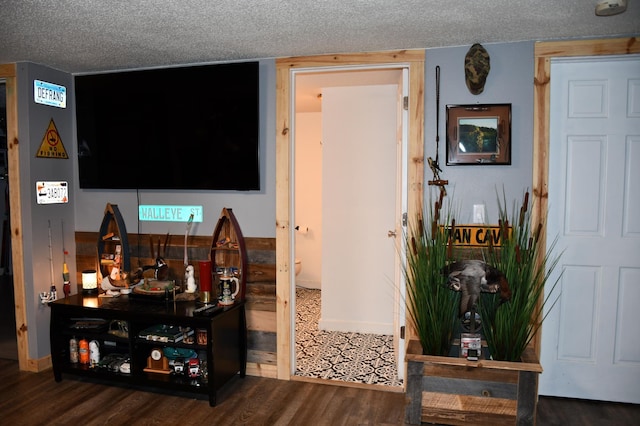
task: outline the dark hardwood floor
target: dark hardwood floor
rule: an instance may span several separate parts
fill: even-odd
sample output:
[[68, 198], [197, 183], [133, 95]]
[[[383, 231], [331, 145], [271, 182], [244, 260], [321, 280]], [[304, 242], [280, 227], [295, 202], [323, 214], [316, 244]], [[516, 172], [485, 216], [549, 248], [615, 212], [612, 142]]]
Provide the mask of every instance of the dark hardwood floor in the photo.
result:
[[[17, 361], [0, 359], [0, 424], [15, 425], [185, 425], [403, 425], [405, 397], [403, 393], [390, 392], [294, 381], [285, 381], [247, 376], [243, 379], [235, 379], [220, 392], [218, 406], [211, 408], [206, 400], [155, 393], [86, 382], [66, 377], [59, 383], [55, 383], [51, 370], [40, 373], [19, 372]], [[538, 406], [538, 425], [637, 425], [640, 418], [640, 406], [548, 398], [542, 397]]]

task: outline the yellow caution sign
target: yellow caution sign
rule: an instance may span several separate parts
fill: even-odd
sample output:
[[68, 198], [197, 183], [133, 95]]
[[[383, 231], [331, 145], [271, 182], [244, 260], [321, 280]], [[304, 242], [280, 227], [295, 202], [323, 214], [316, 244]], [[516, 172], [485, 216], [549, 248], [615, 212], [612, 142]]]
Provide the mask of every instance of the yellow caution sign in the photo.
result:
[[35, 157], [44, 158], [49, 158], [68, 159], [68, 155], [59, 134], [53, 119], [51, 119], [39, 148]]

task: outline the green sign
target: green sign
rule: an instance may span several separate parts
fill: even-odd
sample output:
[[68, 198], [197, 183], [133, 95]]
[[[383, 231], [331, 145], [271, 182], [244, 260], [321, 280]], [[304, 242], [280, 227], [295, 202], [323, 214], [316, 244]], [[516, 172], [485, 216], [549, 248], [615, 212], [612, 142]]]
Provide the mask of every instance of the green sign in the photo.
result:
[[191, 222], [203, 222], [203, 206], [189, 206], [167, 205], [139, 205], [139, 221], [146, 221], [171, 222], [189, 222], [192, 214], [193, 216]]

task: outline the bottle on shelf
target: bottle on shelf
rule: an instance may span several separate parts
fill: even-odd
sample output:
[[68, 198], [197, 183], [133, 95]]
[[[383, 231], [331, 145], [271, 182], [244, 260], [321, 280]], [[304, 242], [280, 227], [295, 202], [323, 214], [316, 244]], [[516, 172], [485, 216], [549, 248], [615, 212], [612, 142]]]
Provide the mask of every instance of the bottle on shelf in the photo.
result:
[[74, 335], [70, 340], [69, 345], [69, 350], [70, 362], [74, 364], [77, 364], [79, 360], [78, 355], [79, 357], [78, 350], [78, 341]]
[[86, 364], [86, 365], [90, 364], [89, 344], [88, 340], [83, 338], [78, 343], [79, 362], [82, 364]]

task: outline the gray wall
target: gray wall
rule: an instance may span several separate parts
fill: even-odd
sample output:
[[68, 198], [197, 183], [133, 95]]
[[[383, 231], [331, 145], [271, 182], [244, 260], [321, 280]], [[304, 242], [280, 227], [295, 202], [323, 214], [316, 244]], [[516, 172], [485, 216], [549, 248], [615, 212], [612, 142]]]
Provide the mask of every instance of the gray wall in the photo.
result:
[[[484, 45], [491, 57], [491, 69], [483, 94], [475, 96], [469, 93], [464, 81], [464, 57], [470, 46], [426, 50], [425, 139], [425, 154], [435, 157], [435, 66], [439, 65], [441, 69], [440, 124], [440, 164], [443, 171], [441, 178], [449, 180], [448, 190], [459, 211], [458, 223], [471, 223], [473, 204], [485, 204], [487, 208], [487, 222], [497, 223], [496, 189], [501, 195], [504, 186], [508, 201], [519, 200], [523, 192], [531, 187], [532, 166], [533, 110], [533, 42]], [[203, 191], [140, 191], [140, 204], [200, 204], [204, 206], [204, 222], [193, 225], [191, 235], [208, 235], [213, 232], [221, 208], [232, 207], [245, 235], [253, 237], [275, 237], [275, 60], [260, 60], [261, 101], [260, 106], [261, 121], [262, 177], [263, 189], [258, 192], [242, 193]], [[445, 166], [446, 122], [445, 108], [447, 104], [474, 104], [479, 103], [512, 103], [512, 164], [508, 166]], [[118, 204], [130, 233], [183, 234], [185, 224], [168, 222], [137, 222], [137, 191], [129, 190], [113, 191], [76, 189], [76, 231], [96, 231], [99, 227], [106, 202]], [[428, 168], [425, 173], [426, 180], [432, 177]], [[77, 167], [73, 175], [77, 177]]]
[[[20, 160], [20, 186], [22, 210], [22, 216], [24, 272], [27, 322], [29, 326], [28, 339], [30, 358], [40, 358], [50, 354], [49, 333], [49, 308], [39, 302], [38, 292], [49, 291], [51, 284], [51, 272], [49, 250], [49, 221], [51, 225], [53, 264], [54, 268], [53, 281], [61, 298], [62, 296], [62, 271], [63, 257], [62, 230], [64, 221], [64, 243], [68, 252], [67, 261], [70, 271], [75, 271], [75, 248], [74, 239], [75, 217], [75, 199], [71, 193], [69, 203], [61, 204], [38, 205], [36, 201], [35, 181], [67, 181], [71, 187], [74, 181], [73, 172], [75, 165], [73, 158], [74, 149], [73, 124], [70, 102], [73, 98], [72, 77], [68, 74], [39, 65], [28, 63], [19, 63], [17, 72], [18, 90], [18, 129]], [[64, 109], [37, 104], [33, 100], [33, 83], [34, 79], [62, 85], [67, 88], [67, 108]], [[53, 119], [69, 159], [36, 158], [37, 151], [41, 144], [51, 119]]]
[[[25, 280], [29, 334], [29, 357], [39, 358], [49, 354], [49, 310], [38, 303], [38, 292], [47, 290], [51, 282], [48, 247], [48, 221], [51, 221], [54, 244], [54, 279], [60, 294], [62, 290], [61, 274], [62, 254], [61, 220], [65, 225], [65, 239], [71, 276], [75, 277], [75, 260], [74, 231], [98, 232], [106, 203], [118, 204], [129, 233], [182, 234], [186, 228], [183, 223], [137, 221], [138, 194], [140, 204], [200, 204], [204, 206], [204, 222], [193, 226], [191, 235], [211, 235], [222, 207], [232, 207], [245, 235], [251, 237], [275, 237], [275, 60], [260, 60], [260, 95], [262, 191], [247, 193], [196, 191], [165, 192], [161, 191], [129, 191], [82, 190], [77, 187], [76, 148], [72, 101], [65, 110], [34, 104], [33, 99], [33, 78], [67, 86], [68, 99], [73, 99], [72, 76], [36, 64], [19, 64], [19, 122], [24, 238]], [[476, 96], [469, 94], [464, 81], [464, 58], [469, 46], [426, 50], [425, 137], [425, 155], [435, 157], [435, 65], [441, 66], [440, 127], [440, 163], [443, 170], [441, 177], [449, 180], [448, 190], [459, 210], [458, 223], [471, 223], [473, 204], [487, 204], [487, 222], [497, 223], [496, 190], [505, 189], [509, 203], [519, 199], [532, 182], [533, 84], [533, 42], [484, 45], [491, 57], [492, 68], [483, 94]], [[477, 103], [512, 103], [512, 166], [445, 166], [445, 105], [450, 104], [472, 104]], [[70, 203], [62, 205], [35, 205], [35, 184], [36, 180], [67, 180], [72, 187]], [[37, 159], [35, 155], [51, 117], [54, 119], [70, 160]], [[432, 177], [428, 168], [425, 173], [426, 181]]]
[[[442, 171], [440, 178], [450, 181], [447, 189], [457, 213], [457, 224], [472, 224], [474, 204], [486, 204], [486, 223], [497, 224], [498, 218], [496, 191], [502, 196], [504, 187], [510, 214], [513, 201], [519, 203], [524, 192], [532, 187], [533, 115], [533, 83], [534, 41], [502, 44], [482, 44], [490, 55], [491, 69], [482, 94], [474, 95], [469, 92], [465, 83], [464, 58], [470, 46], [426, 49], [425, 114], [425, 156], [435, 157], [436, 135], [436, 87], [435, 68], [440, 65], [440, 115], [439, 132], [440, 140], [439, 161]], [[446, 166], [446, 104], [489, 104], [493, 103], [512, 103], [512, 162], [510, 166], [470, 165]], [[425, 180], [433, 179], [428, 166], [425, 171]], [[427, 201], [429, 191], [427, 187], [425, 197]]]

